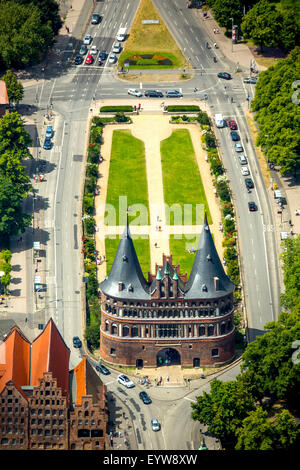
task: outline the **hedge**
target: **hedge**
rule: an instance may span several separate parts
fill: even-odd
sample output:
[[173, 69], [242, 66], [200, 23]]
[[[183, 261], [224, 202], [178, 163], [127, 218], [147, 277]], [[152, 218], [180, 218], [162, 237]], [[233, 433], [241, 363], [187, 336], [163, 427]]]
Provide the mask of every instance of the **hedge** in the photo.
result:
[[133, 111], [133, 107], [129, 105], [121, 105], [119, 106], [104, 106], [100, 108], [100, 113], [103, 112], [131, 112]]
[[170, 105], [168, 106], [167, 107], [167, 111], [170, 112], [179, 112], [183, 111], [188, 112], [199, 112], [200, 110], [199, 106], [193, 105]]

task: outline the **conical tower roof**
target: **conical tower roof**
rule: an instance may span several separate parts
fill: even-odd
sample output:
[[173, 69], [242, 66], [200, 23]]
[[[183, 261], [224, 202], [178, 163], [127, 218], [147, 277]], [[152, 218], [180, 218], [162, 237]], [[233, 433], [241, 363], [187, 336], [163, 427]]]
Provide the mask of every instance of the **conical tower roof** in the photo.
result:
[[[221, 297], [234, 291], [235, 286], [226, 274], [224, 270], [216, 249], [214, 243], [207, 221], [206, 214], [198, 248], [190, 276], [186, 284], [185, 295], [186, 299], [214, 298]], [[217, 282], [215, 278], [219, 279]]]
[[127, 221], [120, 244], [108, 277], [100, 284], [101, 291], [105, 294], [113, 297], [125, 299], [150, 299], [149, 288], [147, 283], [143, 275], [136, 253], [131, 236], [127, 216]]

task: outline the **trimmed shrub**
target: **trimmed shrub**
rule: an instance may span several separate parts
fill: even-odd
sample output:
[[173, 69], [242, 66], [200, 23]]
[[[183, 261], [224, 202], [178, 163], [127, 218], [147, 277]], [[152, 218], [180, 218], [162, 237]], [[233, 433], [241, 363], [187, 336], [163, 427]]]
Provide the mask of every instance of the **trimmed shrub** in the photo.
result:
[[93, 235], [94, 231], [95, 222], [93, 218], [94, 217], [88, 217], [84, 219], [84, 225], [85, 233], [90, 236], [91, 235]]
[[107, 113], [110, 112], [114, 113], [121, 112], [131, 112], [133, 111], [133, 107], [129, 105], [121, 105], [119, 106], [104, 106], [100, 108], [100, 113], [103, 112]]
[[128, 122], [130, 120], [129, 117], [127, 117], [124, 113], [120, 112], [118, 113], [116, 113], [115, 118], [116, 122]]
[[200, 124], [202, 126], [207, 126], [209, 129], [210, 125], [210, 121], [208, 116], [206, 112], [200, 111], [196, 119]]
[[94, 198], [93, 194], [85, 194], [83, 198], [83, 211], [89, 215], [93, 215], [94, 209]]
[[91, 177], [97, 178], [98, 176], [98, 165], [96, 164], [88, 164], [86, 168], [86, 175], [88, 178]]
[[193, 105], [170, 105], [167, 107], [167, 111], [170, 112], [195, 112], [200, 111], [200, 110], [199, 106]]

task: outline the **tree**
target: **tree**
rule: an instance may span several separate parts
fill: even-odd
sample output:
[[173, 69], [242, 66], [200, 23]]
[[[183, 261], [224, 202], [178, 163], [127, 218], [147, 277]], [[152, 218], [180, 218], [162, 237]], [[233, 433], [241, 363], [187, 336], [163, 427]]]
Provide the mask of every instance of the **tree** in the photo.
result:
[[59, 13], [59, 5], [57, 1], [53, 0], [15, 0], [20, 4], [26, 5], [30, 4], [34, 4], [39, 10], [42, 23], [50, 22], [54, 34], [56, 34], [61, 26], [62, 22]]
[[7, 178], [0, 174], [0, 243], [7, 243], [8, 239], [10, 235], [16, 235], [24, 232], [25, 228], [31, 224], [31, 216], [22, 212], [21, 204], [23, 199], [23, 192]]
[[13, 103], [17, 103], [17, 104], [22, 100], [24, 93], [24, 89], [22, 84], [16, 79], [14, 74], [10, 71], [12, 70], [7, 70], [5, 74], [3, 75], [2, 79], [6, 84], [6, 85], [9, 101]]
[[282, 242], [282, 246], [283, 250], [281, 254], [281, 259], [283, 262], [284, 282], [285, 288], [285, 292], [281, 296], [281, 302], [283, 306], [289, 310], [293, 310], [297, 305], [300, 306], [300, 236], [296, 236], [298, 237], [294, 239], [287, 239]]
[[274, 449], [275, 432], [271, 422], [268, 418], [268, 413], [258, 406], [256, 409], [249, 413], [249, 416], [244, 419], [241, 427], [237, 429], [237, 434], [238, 440], [235, 449], [238, 450], [270, 450]]
[[25, 124], [23, 120], [20, 115], [16, 112], [12, 112], [4, 115], [0, 120], [0, 155], [1, 155], [8, 150], [9, 151], [17, 152], [19, 161], [25, 158], [32, 158], [28, 148], [31, 145], [32, 141], [29, 134], [25, 129]]
[[100, 342], [100, 323], [98, 324], [94, 323], [86, 327], [84, 335], [86, 340], [87, 341], [89, 346], [92, 351], [95, 349], [99, 348]]
[[226, 28], [228, 30], [232, 29], [232, 17], [235, 25], [240, 25], [243, 13], [241, 2], [238, 0], [214, 0], [213, 2], [209, 2], [213, 10], [215, 18], [219, 25]]
[[267, 0], [261, 0], [245, 15], [241, 24], [241, 29], [245, 37], [250, 39], [263, 50], [263, 46], [276, 47], [278, 39], [281, 33], [282, 21], [282, 16], [280, 12], [276, 11], [275, 6]]
[[248, 412], [254, 409], [254, 403], [252, 398], [241, 382], [235, 381], [225, 382], [215, 379], [211, 383], [211, 389], [210, 393], [203, 392], [202, 396], [197, 397], [197, 402], [192, 404], [192, 419], [200, 421], [208, 426], [208, 431], [219, 436], [222, 441], [235, 444], [236, 440], [235, 433], [241, 422], [248, 414]]
[[0, 0], [0, 66], [7, 68], [14, 67], [18, 67], [38, 62], [43, 54], [52, 43], [53, 33], [50, 22], [46, 19], [43, 21], [38, 7], [31, 3], [27, 5], [20, 4], [15, 0]]

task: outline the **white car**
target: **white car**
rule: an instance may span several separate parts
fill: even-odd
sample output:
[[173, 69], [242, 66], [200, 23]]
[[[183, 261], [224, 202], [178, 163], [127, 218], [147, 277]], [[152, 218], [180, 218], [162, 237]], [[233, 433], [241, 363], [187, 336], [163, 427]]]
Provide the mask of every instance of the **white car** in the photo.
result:
[[121, 46], [119, 42], [116, 42], [113, 47], [113, 50], [111, 50], [115, 53], [119, 53], [121, 50]]
[[159, 431], [160, 429], [160, 424], [156, 418], [152, 418], [154, 419], [151, 419], [151, 426], [153, 431]]
[[97, 54], [98, 50], [96, 45], [92, 45], [94, 46], [91, 46], [89, 53], [90, 51], [90, 54]]
[[92, 42], [92, 38], [90, 34], [88, 34], [84, 37], [83, 44], [88, 45]]
[[118, 382], [128, 388], [131, 388], [135, 386], [133, 382], [125, 375], [124, 374], [120, 374], [118, 377]]
[[117, 57], [116, 54], [112, 53], [111, 53], [108, 60], [109, 63], [115, 63], [117, 61]]
[[235, 146], [235, 151], [237, 152], [241, 152], [243, 151], [243, 147], [240, 143], [236, 143]]
[[248, 176], [250, 174], [249, 170], [247, 166], [245, 166], [241, 168], [241, 172], [243, 176]]
[[131, 95], [138, 97], [139, 97], [143, 96], [142, 92], [140, 90], [136, 89], [128, 89], [128, 94]]

